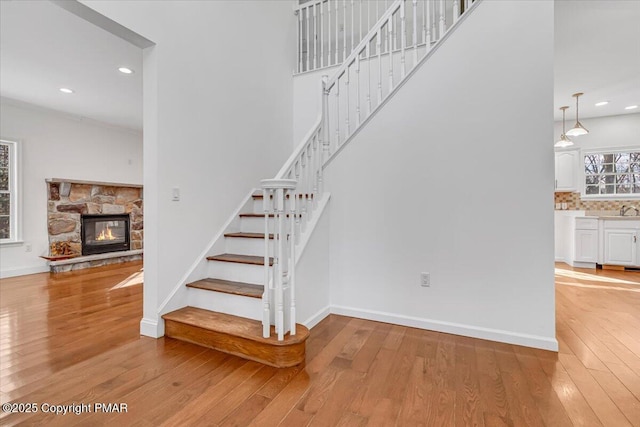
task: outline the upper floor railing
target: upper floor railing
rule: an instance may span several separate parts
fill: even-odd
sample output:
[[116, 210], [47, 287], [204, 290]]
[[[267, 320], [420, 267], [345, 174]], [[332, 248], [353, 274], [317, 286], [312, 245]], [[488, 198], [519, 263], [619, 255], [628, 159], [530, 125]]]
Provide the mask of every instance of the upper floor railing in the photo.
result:
[[[395, 1], [389, 0], [308, 0], [299, 2], [296, 8], [298, 37], [297, 52], [297, 74], [341, 64], [351, 53], [365, 35]], [[426, 43], [427, 33], [433, 34], [434, 29], [439, 30], [441, 10], [445, 21], [450, 21], [453, 17], [462, 13], [470, 6], [473, 0], [447, 0], [432, 2], [428, 0], [416, 0], [413, 7], [407, 8], [406, 15], [407, 42], [409, 46]], [[432, 20], [437, 15], [437, 21]], [[399, 22], [394, 23], [399, 26]]]

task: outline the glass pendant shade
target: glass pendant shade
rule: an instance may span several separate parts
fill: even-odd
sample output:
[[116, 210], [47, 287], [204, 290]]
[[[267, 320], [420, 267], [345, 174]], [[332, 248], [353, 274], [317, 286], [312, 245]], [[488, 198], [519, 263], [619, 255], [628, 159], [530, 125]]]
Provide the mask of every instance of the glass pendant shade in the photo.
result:
[[578, 98], [584, 93], [576, 93], [571, 96], [576, 97], [576, 123], [573, 128], [566, 132], [566, 135], [571, 136], [579, 136], [584, 135], [590, 133], [579, 121]]
[[587, 134], [590, 132], [578, 121], [573, 128], [569, 130], [566, 134], [566, 135], [573, 136], [578, 136]]
[[566, 134], [565, 131], [565, 111], [570, 107], [566, 106], [562, 106], [564, 107], [560, 107], [560, 109], [563, 113], [562, 129], [562, 133], [559, 140], [554, 144], [554, 147], [561, 148], [563, 148], [571, 146], [574, 144], [567, 136], [568, 132]]

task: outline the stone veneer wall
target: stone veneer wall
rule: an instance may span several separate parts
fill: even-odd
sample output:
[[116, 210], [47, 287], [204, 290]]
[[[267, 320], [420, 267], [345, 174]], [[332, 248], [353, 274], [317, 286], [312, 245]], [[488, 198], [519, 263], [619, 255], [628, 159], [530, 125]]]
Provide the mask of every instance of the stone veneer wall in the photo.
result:
[[48, 192], [48, 212], [47, 217], [49, 241], [49, 246], [56, 242], [70, 242], [71, 249], [74, 254], [81, 255], [81, 214], [130, 214], [130, 241], [132, 250], [143, 248], [143, 210], [142, 187], [134, 185], [103, 183], [75, 182], [68, 180], [52, 180], [47, 180]]
[[622, 205], [636, 204], [640, 204], [640, 198], [636, 199], [614, 200], [601, 200], [597, 201], [593, 200], [581, 200], [580, 193], [572, 192], [555, 192], [555, 203], [567, 203], [567, 210], [574, 210], [597, 211], [619, 211]]

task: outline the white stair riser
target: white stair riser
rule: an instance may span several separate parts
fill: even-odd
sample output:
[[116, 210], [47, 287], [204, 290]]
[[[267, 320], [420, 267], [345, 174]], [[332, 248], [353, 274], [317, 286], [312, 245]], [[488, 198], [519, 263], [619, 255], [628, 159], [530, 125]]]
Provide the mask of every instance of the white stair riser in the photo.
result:
[[[264, 239], [248, 238], [227, 237], [225, 240], [225, 253], [260, 256], [264, 256]], [[269, 238], [269, 253], [272, 254], [273, 250], [274, 240]]]
[[217, 261], [208, 261], [208, 277], [225, 280], [262, 285], [264, 284], [264, 266], [260, 265], [247, 264], [227, 262]]
[[[253, 199], [253, 208], [252, 212], [255, 213], [260, 213], [260, 214], [264, 213], [263, 199]], [[311, 209], [311, 198], [306, 201], [301, 199], [297, 199], [299, 200], [296, 206], [296, 211], [300, 211], [306, 204], [306, 209]], [[285, 203], [285, 210], [289, 210], [289, 202], [288, 199]]]
[[[240, 231], [245, 232], [264, 233], [264, 217], [241, 217], [240, 226]], [[283, 224], [284, 230], [288, 235], [290, 226], [289, 218], [286, 218], [286, 220]], [[274, 219], [270, 217], [269, 222], [269, 231], [272, 235], [274, 231]], [[298, 224], [296, 227], [296, 233], [300, 232], [299, 231], [299, 223], [303, 220], [299, 218], [298, 220]]]
[[210, 291], [194, 288], [189, 288], [187, 297], [189, 306], [232, 315], [258, 320], [262, 320], [262, 299]]

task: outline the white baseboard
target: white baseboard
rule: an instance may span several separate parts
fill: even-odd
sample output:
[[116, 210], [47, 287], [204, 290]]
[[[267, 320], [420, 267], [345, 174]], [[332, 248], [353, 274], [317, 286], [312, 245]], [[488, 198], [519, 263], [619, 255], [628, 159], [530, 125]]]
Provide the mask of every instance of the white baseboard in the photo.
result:
[[464, 336], [530, 347], [553, 351], [558, 351], [558, 343], [555, 338], [524, 334], [501, 330], [427, 319], [384, 312], [332, 305], [330, 313], [406, 326]]
[[331, 310], [330, 306], [327, 306], [316, 313], [309, 318], [300, 323], [309, 329], [311, 329], [330, 314]]
[[26, 275], [33, 274], [48, 272], [50, 270], [48, 265], [41, 266], [36, 266], [19, 268], [3, 270], [0, 270], [0, 278], [6, 278]]
[[140, 335], [146, 336], [154, 338], [161, 338], [164, 334], [164, 321], [161, 319], [155, 319], [143, 318], [140, 323]]

